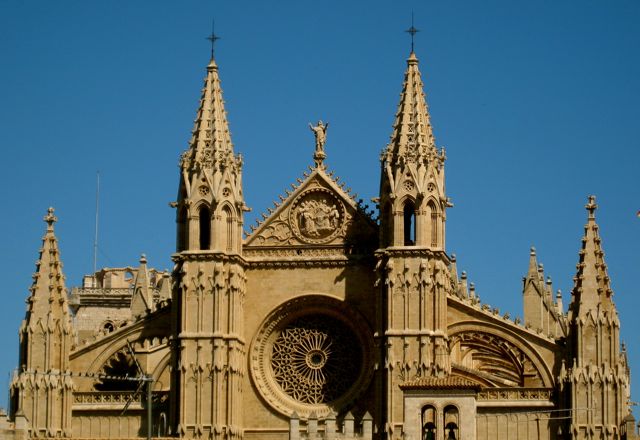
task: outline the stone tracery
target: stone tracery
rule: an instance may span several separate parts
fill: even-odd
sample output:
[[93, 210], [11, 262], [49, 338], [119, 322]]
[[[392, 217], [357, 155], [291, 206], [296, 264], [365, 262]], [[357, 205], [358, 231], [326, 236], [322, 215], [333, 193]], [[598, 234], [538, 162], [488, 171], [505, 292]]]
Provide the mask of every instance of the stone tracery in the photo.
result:
[[275, 380], [285, 393], [303, 403], [316, 404], [330, 402], [341, 396], [358, 377], [362, 355], [357, 341], [350, 330], [339, 321], [328, 317], [313, 316], [299, 318], [285, 327], [274, 343], [271, 360]]

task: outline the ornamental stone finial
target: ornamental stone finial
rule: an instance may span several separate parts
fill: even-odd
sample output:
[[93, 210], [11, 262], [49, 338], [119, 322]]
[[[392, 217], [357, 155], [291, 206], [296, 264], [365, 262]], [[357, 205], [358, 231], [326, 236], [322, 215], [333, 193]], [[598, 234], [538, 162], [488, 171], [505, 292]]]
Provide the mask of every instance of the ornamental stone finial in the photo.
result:
[[52, 232], [53, 228], [53, 223], [57, 222], [57, 218], [54, 214], [54, 209], [53, 207], [49, 207], [47, 211], [47, 215], [44, 217], [44, 221], [48, 224], [47, 230]]
[[598, 207], [595, 202], [597, 198], [593, 195], [589, 195], [591, 196], [588, 196], [588, 202], [586, 206], [585, 204], [585, 207], [589, 213], [589, 219], [595, 219], [595, 212]]

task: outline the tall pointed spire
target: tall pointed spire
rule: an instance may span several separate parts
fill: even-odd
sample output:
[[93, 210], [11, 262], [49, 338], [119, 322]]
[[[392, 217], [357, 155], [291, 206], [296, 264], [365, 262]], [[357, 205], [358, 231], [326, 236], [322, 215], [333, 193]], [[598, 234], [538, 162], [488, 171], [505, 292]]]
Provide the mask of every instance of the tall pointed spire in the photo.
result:
[[[30, 290], [30, 296], [27, 301], [28, 305], [25, 319], [23, 323], [23, 332], [34, 331], [39, 327], [49, 331], [51, 325], [58, 326], [63, 333], [71, 333], [71, 322], [68, 305], [67, 294], [57, 240], [54, 231], [54, 225], [58, 218], [54, 214], [54, 209], [49, 207], [44, 220], [47, 224], [39, 259], [36, 264], [36, 271], [33, 275], [34, 280]], [[44, 368], [59, 368], [51, 365], [52, 359], [31, 357], [28, 361], [27, 368], [31, 369]]]
[[604, 432], [611, 427], [620, 429], [629, 410], [628, 401], [630, 380], [628, 367], [624, 353], [620, 349], [620, 323], [612, 298], [613, 293], [611, 289], [595, 215], [597, 207], [594, 196], [589, 196], [585, 207], [588, 213], [574, 284], [569, 311], [568, 355], [566, 360], [572, 364], [571, 374], [561, 378], [565, 384], [570, 385], [570, 399], [575, 408], [594, 408], [589, 416], [573, 412], [570, 426], [575, 434], [572, 438], [581, 439], [591, 438], [587, 433]]
[[12, 416], [21, 413], [25, 415], [30, 424], [30, 437], [67, 437], [71, 435], [71, 392], [73, 385], [69, 376], [60, 374], [69, 370], [69, 356], [72, 340], [72, 330], [65, 283], [54, 225], [57, 220], [53, 208], [49, 208], [44, 219], [47, 225], [28, 300], [27, 312], [20, 330], [20, 361], [19, 372], [14, 378], [12, 384]]
[[596, 222], [595, 213], [597, 206], [595, 202], [595, 196], [589, 196], [587, 205], [585, 207], [588, 212], [587, 222], [582, 240], [582, 245], [577, 266], [577, 273], [575, 277], [570, 308], [571, 316], [575, 317], [584, 315], [590, 311], [597, 312], [598, 310], [615, 313], [612, 297], [613, 293], [611, 287], [599, 234], [599, 228]]
[[188, 150], [182, 156], [182, 164], [183, 171], [191, 172], [199, 168], [210, 169], [228, 164], [234, 164], [237, 159], [233, 157], [233, 146], [227, 119], [217, 65], [213, 56], [208, 66], [200, 101]]
[[409, 56], [403, 82], [402, 91], [389, 143], [380, 158], [382, 167], [380, 195], [381, 221], [381, 246], [417, 246], [440, 250], [445, 250], [445, 210], [451, 206], [450, 200], [446, 197], [444, 163], [446, 159], [444, 149], [437, 151], [416, 54], [412, 52]]
[[243, 197], [242, 184], [242, 155], [234, 155], [234, 149], [228, 124], [217, 65], [213, 57], [209, 63], [189, 147], [182, 155], [180, 160], [181, 176], [177, 205], [177, 221], [178, 225], [177, 244], [178, 251], [189, 250], [217, 250], [241, 253], [243, 212], [247, 210]]
[[391, 163], [396, 163], [400, 161], [421, 161], [433, 156], [436, 152], [435, 141], [429, 115], [428, 107], [423, 89], [423, 84], [418, 66], [419, 62], [414, 52], [411, 52], [407, 61], [407, 68], [405, 72], [400, 101], [397, 110], [390, 142], [385, 150], [386, 160]]

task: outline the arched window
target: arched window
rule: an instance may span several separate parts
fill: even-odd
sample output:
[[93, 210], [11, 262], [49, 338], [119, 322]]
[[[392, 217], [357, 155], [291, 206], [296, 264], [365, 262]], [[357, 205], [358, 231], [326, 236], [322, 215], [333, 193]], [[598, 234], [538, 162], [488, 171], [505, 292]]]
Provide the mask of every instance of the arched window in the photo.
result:
[[429, 405], [422, 408], [422, 440], [436, 440], [436, 435], [437, 430], [436, 417], [437, 415], [435, 407]]
[[223, 230], [225, 231], [222, 244], [224, 244], [226, 251], [232, 251], [233, 247], [234, 232], [233, 217], [231, 210], [228, 206], [225, 206], [222, 211], [222, 216], [221, 221]]
[[459, 440], [459, 415], [457, 407], [450, 405], [444, 408], [444, 413], [445, 435], [445, 440]]
[[431, 246], [436, 248], [439, 244], [438, 236], [439, 230], [438, 232], [439, 222], [439, 217], [438, 210], [432, 200], [428, 204], [428, 211], [430, 215], [430, 228]]
[[211, 230], [211, 216], [209, 208], [203, 204], [199, 211], [199, 246], [200, 250], [210, 250]]
[[404, 212], [404, 246], [411, 246], [415, 244], [415, 207], [412, 201], [407, 201], [405, 204], [403, 212]]

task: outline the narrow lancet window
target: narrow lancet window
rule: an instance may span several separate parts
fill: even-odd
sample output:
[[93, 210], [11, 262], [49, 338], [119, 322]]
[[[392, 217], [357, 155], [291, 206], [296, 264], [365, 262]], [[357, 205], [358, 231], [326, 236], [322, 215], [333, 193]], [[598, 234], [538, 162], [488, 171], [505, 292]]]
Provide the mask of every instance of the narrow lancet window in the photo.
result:
[[200, 250], [210, 250], [211, 232], [211, 216], [208, 207], [202, 206], [199, 211], [199, 240]]
[[415, 244], [415, 208], [412, 202], [407, 201], [404, 207], [404, 246], [411, 246]]
[[430, 214], [430, 222], [431, 228], [430, 226], [431, 246], [433, 247], [437, 247], [439, 243], [438, 236], [439, 217], [437, 209], [434, 203], [430, 202], [428, 206]]
[[222, 214], [222, 225], [225, 229], [225, 234], [224, 238], [225, 248], [226, 251], [232, 251], [233, 249], [234, 228], [233, 225], [233, 215], [228, 207], [224, 207]]

